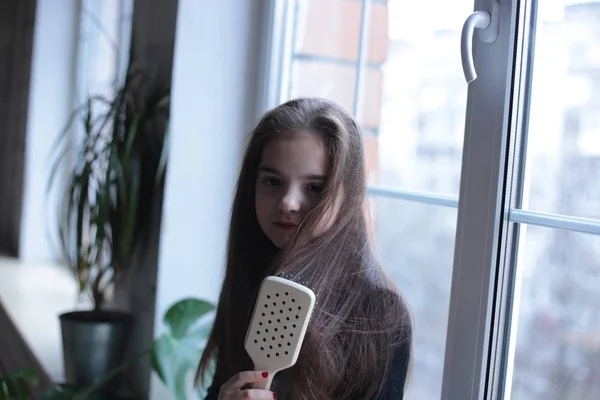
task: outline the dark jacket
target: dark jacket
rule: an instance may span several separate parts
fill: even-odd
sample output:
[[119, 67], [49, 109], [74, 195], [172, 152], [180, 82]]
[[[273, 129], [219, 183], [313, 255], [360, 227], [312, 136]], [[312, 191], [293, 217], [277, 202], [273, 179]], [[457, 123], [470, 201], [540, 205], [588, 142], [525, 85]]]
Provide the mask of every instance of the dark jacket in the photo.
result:
[[[389, 374], [386, 380], [386, 384], [382, 392], [377, 396], [377, 400], [402, 400], [404, 396], [404, 389], [407, 377], [410, 358], [410, 352], [411, 340], [406, 340], [395, 355], [390, 366]], [[220, 386], [213, 382], [212, 386], [208, 388], [208, 393], [205, 400], [217, 400]], [[284, 398], [282, 393], [277, 389], [277, 377], [276, 375], [271, 389], [276, 393], [279, 400], [294, 400]], [[354, 399], [357, 400], [369, 400], [367, 399]]]

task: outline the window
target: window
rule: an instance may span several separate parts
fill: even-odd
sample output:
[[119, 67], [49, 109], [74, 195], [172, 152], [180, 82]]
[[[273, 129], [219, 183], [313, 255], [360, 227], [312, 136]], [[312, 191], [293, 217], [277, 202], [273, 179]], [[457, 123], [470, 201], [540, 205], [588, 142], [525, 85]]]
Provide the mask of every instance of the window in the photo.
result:
[[[92, 0], [82, 0], [79, 8], [75, 71], [73, 82], [74, 108], [88, 101], [90, 96], [101, 96], [107, 99], [112, 98], [124, 81], [128, 60], [131, 35], [133, 2], [129, 1], [107, 0], [100, 2]], [[85, 136], [83, 125], [75, 124], [72, 129], [75, 138], [79, 140]], [[109, 104], [101, 105], [97, 101], [95, 105], [108, 109]]]
[[122, 85], [126, 66], [128, 62], [129, 42], [131, 33], [133, 2], [129, 0], [122, 1], [116, 0], [106, 0], [101, 2], [90, 0], [83, 0], [81, 4], [77, 53], [77, 80], [75, 88], [78, 99], [85, 99], [91, 94], [111, 96], [118, 85]]
[[523, 35], [531, 39], [523, 44], [526, 49], [521, 65], [522, 94], [513, 96], [513, 103], [524, 112], [519, 128], [521, 137], [515, 138], [515, 150], [522, 165], [512, 175], [515, 192], [509, 219], [514, 222], [514, 292], [519, 301], [513, 301], [506, 393], [517, 399], [584, 399], [600, 397], [600, 325], [598, 318], [600, 306], [600, 127], [597, 122], [600, 111], [600, 59], [594, 55], [600, 53], [600, 1], [569, 1], [555, 2], [535, 1], [525, 6], [524, 12], [530, 15], [530, 22], [522, 21]]
[[334, 99], [353, 113], [363, 128], [375, 242], [380, 259], [405, 294], [415, 317], [414, 369], [408, 399], [535, 399], [598, 398], [600, 391], [600, 173], [600, 0], [515, 0], [499, 2], [499, 37], [492, 43], [481, 42], [477, 29], [472, 43], [478, 79], [467, 85], [461, 66], [461, 32], [465, 19], [475, 10], [492, 11], [493, 0], [420, 1], [384, 0], [295, 0], [274, 2], [270, 88], [272, 106], [295, 96], [319, 96]]

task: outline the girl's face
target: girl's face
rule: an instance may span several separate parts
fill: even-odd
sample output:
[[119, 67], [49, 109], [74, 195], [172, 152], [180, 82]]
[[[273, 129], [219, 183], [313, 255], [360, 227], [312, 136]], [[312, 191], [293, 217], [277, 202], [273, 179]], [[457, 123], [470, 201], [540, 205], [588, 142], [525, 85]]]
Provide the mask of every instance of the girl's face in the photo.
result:
[[320, 136], [311, 132], [305, 132], [287, 137], [274, 139], [266, 144], [263, 151], [256, 184], [255, 197], [256, 213], [259, 224], [264, 233], [276, 247], [281, 248], [289, 241], [300, 223], [309, 211], [314, 207], [316, 200], [320, 194], [327, 178], [326, 171], [328, 161], [325, 144]]

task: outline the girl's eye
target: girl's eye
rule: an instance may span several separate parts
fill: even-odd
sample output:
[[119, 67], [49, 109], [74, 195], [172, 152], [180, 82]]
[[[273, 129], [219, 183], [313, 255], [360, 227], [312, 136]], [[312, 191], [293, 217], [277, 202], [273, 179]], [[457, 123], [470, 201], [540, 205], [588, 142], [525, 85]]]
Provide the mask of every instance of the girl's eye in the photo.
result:
[[315, 194], [320, 194], [323, 190], [323, 186], [318, 184], [312, 184], [308, 185], [308, 191]]
[[269, 177], [263, 179], [263, 183], [267, 186], [278, 186], [280, 183], [279, 179]]

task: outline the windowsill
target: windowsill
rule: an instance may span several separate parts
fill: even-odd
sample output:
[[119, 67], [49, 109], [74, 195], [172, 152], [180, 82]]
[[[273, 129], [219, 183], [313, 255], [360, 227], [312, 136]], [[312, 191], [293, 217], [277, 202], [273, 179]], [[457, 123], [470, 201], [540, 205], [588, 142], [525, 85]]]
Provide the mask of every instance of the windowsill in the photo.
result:
[[81, 308], [86, 305], [78, 302], [76, 281], [67, 269], [55, 264], [25, 264], [15, 259], [0, 257], [0, 303], [27, 344], [43, 369], [53, 382], [64, 382], [64, 370], [62, 356], [62, 347], [60, 326], [58, 316], [63, 312]]

